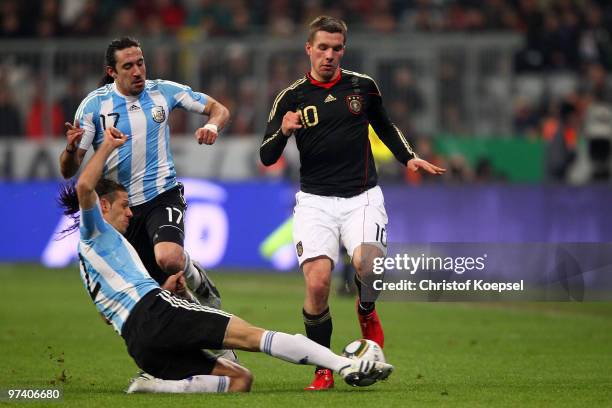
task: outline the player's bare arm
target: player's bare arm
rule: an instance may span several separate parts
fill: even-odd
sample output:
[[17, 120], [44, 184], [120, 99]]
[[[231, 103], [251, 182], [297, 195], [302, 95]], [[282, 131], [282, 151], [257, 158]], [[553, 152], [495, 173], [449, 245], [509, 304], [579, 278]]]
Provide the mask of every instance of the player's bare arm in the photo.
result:
[[97, 199], [97, 195], [95, 191], [96, 184], [101, 178], [106, 161], [112, 152], [117, 148], [124, 144], [127, 140], [127, 136], [112, 126], [105, 130], [103, 143], [100, 146], [89, 162], [88, 162], [78, 180], [76, 188], [79, 202], [81, 209], [89, 209], [94, 207]]
[[230, 112], [223, 104], [210, 97], [204, 109], [203, 113], [209, 116], [208, 122], [202, 127], [197, 129], [195, 133], [196, 138], [199, 144], [213, 145], [216, 140], [219, 132], [227, 123], [230, 117]]
[[73, 125], [68, 122], [65, 123], [66, 129], [66, 137], [67, 143], [66, 147], [60, 156], [60, 170], [63, 177], [67, 179], [75, 175], [79, 168], [87, 151], [78, 147], [84, 132], [84, 129], [80, 128], [79, 121], [76, 119]]
[[412, 171], [417, 171], [421, 169], [431, 174], [438, 175], [443, 174], [446, 170], [417, 157], [409, 143], [402, 133], [391, 121], [384, 108], [378, 87], [372, 81], [367, 84], [372, 87], [371, 92], [374, 96], [372, 98], [373, 102], [368, 110], [368, 118], [374, 130], [383, 142], [400, 162], [405, 164]]

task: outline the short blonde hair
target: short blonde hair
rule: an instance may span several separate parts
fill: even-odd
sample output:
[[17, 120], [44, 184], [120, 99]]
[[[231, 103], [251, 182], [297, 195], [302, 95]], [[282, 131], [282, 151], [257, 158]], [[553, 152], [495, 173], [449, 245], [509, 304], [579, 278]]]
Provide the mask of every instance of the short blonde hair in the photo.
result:
[[325, 15], [322, 15], [315, 18], [309, 25], [309, 31], [308, 42], [311, 43], [313, 42], [316, 32], [320, 31], [324, 31], [330, 33], [341, 33], [344, 38], [344, 43], [346, 43], [347, 35], [347, 27], [346, 23], [342, 20], [334, 17]]

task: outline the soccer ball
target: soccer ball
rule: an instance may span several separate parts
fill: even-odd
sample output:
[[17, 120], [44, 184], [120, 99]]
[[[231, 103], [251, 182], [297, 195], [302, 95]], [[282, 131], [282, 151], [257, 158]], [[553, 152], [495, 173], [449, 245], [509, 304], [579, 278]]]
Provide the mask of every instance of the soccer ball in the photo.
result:
[[354, 359], [360, 359], [372, 361], [386, 362], [382, 349], [377, 343], [371, 340], [365, 339], [360, 339], [352, 342], [345, 346], [343, 350], [343, 356]]

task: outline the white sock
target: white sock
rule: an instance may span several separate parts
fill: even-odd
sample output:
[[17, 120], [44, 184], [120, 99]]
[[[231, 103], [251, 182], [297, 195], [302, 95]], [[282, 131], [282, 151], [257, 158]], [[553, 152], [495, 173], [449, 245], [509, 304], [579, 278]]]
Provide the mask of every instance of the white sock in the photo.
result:
[[202, 284], [202, 280], [201, 276], [199, 272], [192, 263], [190, 256], [186, 251], [184, 251], [185, 261], [184, 274], [185, 278], [188, 288], [194, 291]]
[[145, 381], [141, 381], [132, 388], [132, 392], [159, 393], [212, 393], [227, 392], [230, 384], [230, 378], [226, 376], [198, 375], [181, 380], [166, 380], [155, 378]]
[[219, 393], [227, 392], [230, 384], [230, 378], [226, 376], [199, 375], [181, 381], [188, 381], [183, 392], [188, 393], [216, 392]]
[[304, 364], [315, 365], [328, 368], [336, 372], [347, 365], [351, 365], [354, 361], [348, 358], [337, 355], [327, 348], [318, 344], [304, 336], [300, 334], [291, 335], [281, 332], [265, 331], [261, 339], [260, 346], [260, 350], [265, 353], [283, 360], [297, 364]]

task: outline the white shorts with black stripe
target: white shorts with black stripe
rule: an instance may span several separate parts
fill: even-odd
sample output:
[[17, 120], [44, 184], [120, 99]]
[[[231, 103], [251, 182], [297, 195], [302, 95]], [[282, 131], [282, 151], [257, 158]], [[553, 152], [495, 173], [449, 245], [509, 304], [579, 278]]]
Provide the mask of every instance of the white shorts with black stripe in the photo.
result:
[[293, 239], [300, 266], [307, 260], [322, 256], [330, 257], [334, 265], [338, 262], [340, 245], [343, 244], [351, 258], [356, 248], [363, 243], [371, 244], [380, 248], [386, 256], [386, 235], [388, 219], [384, 205], [384, 198], [380, 187], [376, 186], [356, 196], [348, 198], [316, 195], [300, 191], [296, 195], [296, 205], [294, 210], [293, 233]]

